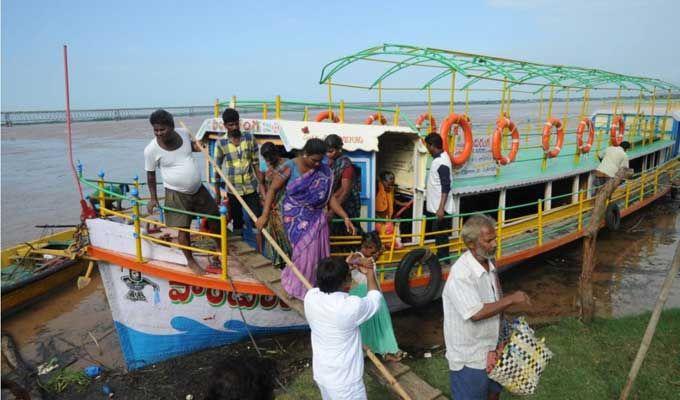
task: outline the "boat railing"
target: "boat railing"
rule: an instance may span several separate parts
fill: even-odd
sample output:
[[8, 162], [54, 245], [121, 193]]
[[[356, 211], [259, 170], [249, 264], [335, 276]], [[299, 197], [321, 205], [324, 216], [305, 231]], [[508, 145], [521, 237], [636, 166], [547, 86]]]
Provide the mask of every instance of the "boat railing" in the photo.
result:
[[[427, 222], [437, 217], [399, 218], [392, 219], [380, 218], [355, 218], [351, 220], [356, 224], [393, 224], [392, 234], [380, 234], [386, 250], [377, 262], [377, 271], [382, 283], [388, 278], [387, 274], [397, 269], [397, 264], [405, 254], [417, 247], [426, 247], [435, 253], [437, 249], [448, 247], [451, 255], [439, 261], [450, 263], [459, 257], [466, 248], [461, 235], [463, 220], [470, 215], [482, 213], [494, 216], [497, 221], [497, 250], [496, 259], [500, 260], [504, 257], [525, 249], [543, 245], [550, 241], [574, 232], [582, 232], [589, 219], [594, 200], [590, 195], [597, 187], [544, 198], [528, 203], [465, 213], [457, 213], [444, 217], [452, 221], [450, 229], [435, 231], [426, 230]], [[154, 219], [140, 211], [140, 207], [149, 201], [140, 197], [140, 188], [145, 185], [136, 178], [129, 184], [132, 188], [129, 195], [117, 193], [107, 189], [107, 184], [127, 184], [119, 181], [104, 181], [104, 174], [100, 172], [98, 181], [82, 177], [82, 169], [79, 169], [80, 179], [83, 184], [98, 191], [98, 206], [101, 217], [114, 216], [134, 225], [134, 234], [137, 262], [144, 262], [142, 251], [142, 239], [167, 246], [220, 257], [222, 261], [222, 279], [227, 279], [228, 258], [227, 235], [227, 207], [221, 207], [219, 216], [196, 213], [160, 206], [160, 220]], [[615, 191], [608, 202], [620, 204], [625, 210], [657, 194], [659, 190], [667, 188], [672, 180], [680, 176], [680, 158], [676, 158], [658, 166], [635, 174]], [[218, 238], [221, 244], [219, 249], [214, 250], [191, 246], [184, 246], [174, 242], [153, 236], [141, 229], [141, 223], [163, 227], [171, 230], [184, 231], [199, 237]], [[169, 227], [163, 223], [163, 214], [168, 211], [190, 215], [194, 218], [220, 221], [220, 233], [213, 233], [200, 230]], [[330, 236], [333, 256], [344, 256], [348, 254], [343, 248], [359, 246], [360, 236]], [[130, 201], [131, 208], [127, 210], [115, 210], [106, 207], [107, 199]], [[522, 208], [534, 208], [536, 213], [513, 218], [505, 218], [505, 212]], [[418, 232], [400, 234], [398, 227], [403, 222], [418, 225]], [[570, 197], [578, 200], [569, 204], [546, 209], [546, 203]], [[445, 233], [449, 239], [445, 245], [435, 245], [434, 238]], [[415, 276], [423, 275], [423, 269], [418, 269]]]
[[[386, 273], [397, 270], [397, 264], [405, 254], [417, 247], [428, 247], [433, 253], [441, 248], [448, 247], [451, 255], [440, 259], [441, 262], [451, 263], [460, 256], [466, 247], [461, 236], [463, 220], [467, 217], [479, 213], [494, 216], [497, 222], [497, 248], [496, 259], [500, 259], [513, 253], [530, 247], [543, 246], [547, 242], [574, 232], [582, 232], [589, 220], [595, 197], [588, 196], [600, 187], [594, 186], [589, 189], [583, 189], [573, 192], [542, 198], [529, 203], [464, 213], [457, 213], [444, 217], [452, 221], [450, 229], [438, 231], [426, 231], [426, 224], [437, 217], [428, 217], [388, 219], [374, 218], [352, 218], [354, 223], [367, 223], [394, 224], [392, 234], [380, 234], [386, 250], [377, 262], [377, 270], [382, 281], [386, 280]], [[618, 203], [624, 210], [657, 194], [660, 189], [667, 188], [672, 180], [680, 174], [680, 159], [674, 159], [664, 164], [635, 174], [617, 189], [607, 203]], [[349, 247], [358, 247], [361, 238], [357, 236], [331, 236], [332, 256], [345, 256], [350, 253], [343, 250]], [[535, 208], [534, 214], [505, 219], [505, 212], [522, 208]], [[401, 234], [397, 228], [400, 223], [415, 223], [420, 227], [419, 232]], [[567, 198], [578, 199], [572, 203], [546, 209], [546, 203]], [[445, 244], [436, 246], [434, 239], [439, 234], [447, 234], [449, 241]], [[418, 269], [415, 276], [422, 274], [422, 269]], [[659, 182], [665, 176], [665, 182]]]

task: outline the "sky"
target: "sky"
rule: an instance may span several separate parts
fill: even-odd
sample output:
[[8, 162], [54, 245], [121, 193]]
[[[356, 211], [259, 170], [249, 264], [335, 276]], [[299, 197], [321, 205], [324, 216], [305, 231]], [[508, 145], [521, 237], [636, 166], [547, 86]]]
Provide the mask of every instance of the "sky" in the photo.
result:
[[[1, 6], [1, 111], [64, 109], [64, 91], [62, 45], [68, 44], [72, 109], [209, 105], [217, 98], [272, 99], [279, 94], [283, 99], [316, 101], [326, 99], [327, 88], [318, 84], [322, 66], [333, 60], [382, 43], [410, 44], [548, 63], [598, 68], [614, 72], [655, 77], [680, 86], [680, 33], [675, 29], [680, 11], [680, 1], [576, 0], [392, 1], [386, 2], [348, 1], [189, 1], [3, 0]], [[375, 93], [343, 90], [333, 96], [350, 102], [375, 99]], [[391, 93], [383, 97], [385, 101], [425, 100], [422, 93]], [[366, 82], [371, 76], [364, 70], [348, 71], [342, 80]]]

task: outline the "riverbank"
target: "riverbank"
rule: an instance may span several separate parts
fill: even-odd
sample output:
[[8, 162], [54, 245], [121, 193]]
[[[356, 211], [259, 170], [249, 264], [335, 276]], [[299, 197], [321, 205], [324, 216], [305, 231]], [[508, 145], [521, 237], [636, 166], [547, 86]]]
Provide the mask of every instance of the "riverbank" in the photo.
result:
[[[537, 337], [544, 337], [548, 346], [555, 354], [542, 377], [537, 391], [531, 400], [554, 399], [610, 399], [618, 397], [623, 387], [650, 317], [650, 312], [639, 315], [614, 319], [597, 319], [590, 325], [585, 325], [575, 318], [566, 318], [557, 323], [545, 326], [536, 330]], [[680, 392], [680, 309], [675, 308], [662, 313], [655, 335], [631, 394], [631, 399], [674, 399]], [[447, 362], [444, 356], [445, 349], [441, 347], [430, 351], [431, 358], [424, 358], [422, 352], [405, 361], [418, 375], [450, 397]], [[291, 382], [288, 393], [281, 397], [286, 399], [307, 398], [318, 398], [318, 392], [311, 379], [311, 369], [307, 368]], [[366, 381], [370, 399], [390, 399], [389, 395], [369, 377]], [[526, 397], [508, 395], [505, 391], [501, 399], [517, 399]]]
[[[534, 399], [598, 399], [617, 398], [623, 386], [650, 317], [650, 312], [638, 315], [613, 319], [598, 318], [590, 325], [584, 325], [578, 319], [570, 317], [536, 329], [537, 337], [545, 337], [547, 344], [555, 354], [543, 376]], [[115, 392], [116, 399], [186, 399], [188, 394], [200, 400], [206, 395], [215, 365], [227, 356], [256, 355], [256, 350], [250, 342], [190, 354], [129, 373], [117, 371], [105, 371], [101, 377], [95, 380], [86, 379], [84, 385], [71, 383], [60, 393], [50, 392], [45, 398], [62, 400], [104, 398], [103, 390], [104, 384]], [[663, 311], [646, 359], [636, 381], [631, 399], [673, 399], [680, 390], [680, 308]], [[319, 399], [319, 392], [312, 379], [310, 346], [307, 333], [256, 339], [262, 355], [275, 360], [279, 371], [279, 379], [283, 386], [278, 386], [276, 390], [278, 399]], [[420, 376], [449, 396], [448, 373], [444, 346], [437, 345], [424, 348], [404, 347], [410, 353], [405, 362]], [[391, 399], [390, 394], [367, 374], [365, 378], [369, 399]], [[504, 393], [502, 399], [521, 398]], [[67, 369], [61, 376], [71, 376], [74, 371]], [[43, 378], [42, 386], [49, 387], [48, 380]]]

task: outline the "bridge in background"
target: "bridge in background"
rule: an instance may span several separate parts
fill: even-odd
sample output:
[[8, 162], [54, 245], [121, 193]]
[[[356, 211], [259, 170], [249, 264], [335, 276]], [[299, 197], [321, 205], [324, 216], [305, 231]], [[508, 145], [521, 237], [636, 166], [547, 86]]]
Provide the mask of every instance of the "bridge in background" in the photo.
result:
[[[109, 121], [133, 119], [143, 119], [148, 117], [157, 108], [120, 108], [116, 109], [71, 110], [71, 118], [73, 122], [100, 121]], [[27, 124], [60, 123], [66, 122], [66, 113], [63, 109], [58, 111], [18, 111], [2, 112], [0, 122], [2, 126], [22, 125]], [[164, 107], [175, 116], [191, 116], [212, 115], [214, 111], [214, 106], [204, 106]]]

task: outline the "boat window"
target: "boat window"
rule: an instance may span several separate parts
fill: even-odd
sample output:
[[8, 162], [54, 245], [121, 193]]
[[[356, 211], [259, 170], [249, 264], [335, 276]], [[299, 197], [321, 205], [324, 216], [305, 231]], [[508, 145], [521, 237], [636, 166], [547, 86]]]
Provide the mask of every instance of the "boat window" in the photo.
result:
[[[482, 211], [495, 210], [485, 213], [494, 219], [497, 219], [497, 210], [499, 203], [499, 199], [500, 195], [499, 192], [487, 192], [489, 193], [471, 194], [473, 195], [462, 196], [460, 200], [460, 214], [476, 213]], [[463, 220], [464, 222], [467, 218], [467, 215]]]
[[643, 161], [643, 157], [636, 157], [638, 158], [631, 159], [629, 162], [629, 167], [633, 169], [635, 174], [636, 173], [640, 173], [642, 171]]
[[[545, 183], [537, 184], [506, 190], [506, 207], [511, 207], [531, 203], [535, 203], [539, 199], [544, 198], [545, 192]], [[509, 209], [506, 212], [506, 220], [517, 218], [529, 215], [536, 214], [537, 210], [537, 204]]]
[[571, 176], [566, 178], [560, 179], [552, 182], [552, 199], [551, 204], [552, 208], [560, 207], [561, 206], [571, 204], [572, 197], [569, 195], [572, 193], [574, 177]]

